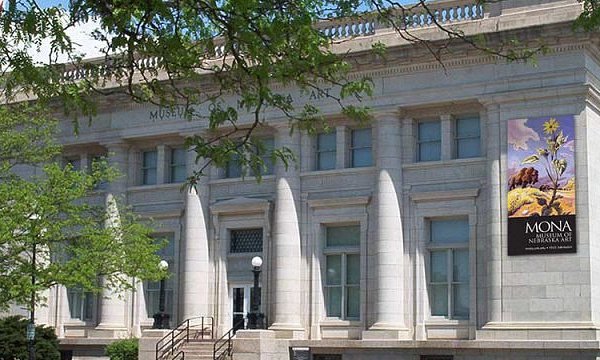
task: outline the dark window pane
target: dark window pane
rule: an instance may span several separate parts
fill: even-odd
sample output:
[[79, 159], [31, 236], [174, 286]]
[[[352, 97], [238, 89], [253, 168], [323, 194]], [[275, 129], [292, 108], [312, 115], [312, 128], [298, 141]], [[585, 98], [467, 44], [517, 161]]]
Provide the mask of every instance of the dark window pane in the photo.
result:
[[143, 167], [148, 168], [156, 168], [157, 160], [157, 151], [145, 151], [143, 154]]
[[142, 185], [151, 185], [156, 184], [157, 155], [157, 151], [144, 151], [143, 154]]
[[342, 287], [328, 287], [327, 290], [327, 317], [341, 317], [341, 309]]
[[453, 316], [456, 318], [469, 318], [469, 284], [459, 284], [457, 285], [453, 285]]
[[358, 246], [360, 243], [360, 226], [335, 226], [327, 227], [326, 247], [345, 246]]
[[439, 161], [441, 158], [441, 142], [428, 142], [419, 144], [419, 161]]
[[429, 121], [427, 122], [422, 122], [418, 124], [418, 138], [419, 142], [437, 141], [441, 141], [441, 122], [437, 121]]
[[351, 285], [360, 285], [360, 254], [348, 254], [346, 257], [346, 284]]
[[351, 287], [347, 287], [346, 302], [346, 314], [347, 318], [351, 318], [358, 319], [360, 316], [360, 286], [353, 286]]
[[237, 178], [242, 176], [242, 170], [241, 163], [239, 160], [239, 154], [234, 154], [231, 158], [227, 163], [225, 170], [225, 177], [228, 178]]
[[431, 292], [430, 297], [431, 315], [436, 316], [448, 316], [448, 286], [445, 284], [441, 285], [431, 285], [430, 288]]
[[334, 152], [320, 152], [318, 153], [317, 164], [317, 170], [326, 170], [335, 169], [336, 167], [336, 153]]
[[269, 175], [273, 174], [274, 170], [274, 164], [272, 154], [274, 147], [274, 139], [270, 138], [262, 139], [257, 141], [260, 142], [260, 146], [257, 145], [255, 152], [261, 159], [263, 163], [264, 168], [261, 169], [260, 172], [261, 175]]
[[471, 158], [480, 156], [481, 150], [480, 138], [469, 138], [465, 139], [457, 139], [457, 158]]
[[468, 219], [462, 219], [434, 220], [430, 222], [430, 228], [431, 242], [436, 244], [453, 243], [468, 242], [470, 237], [469, 234], [469, 228]]
[[430, 266], [431, 271], [430, 276], [430, 281], [436, 283], [442, 282], [447, 283], [448, 279], [447, 274], [447, 250], [442, 250], [440, 251], [431, 251], [430, 260], [431, 263]]
[[354, 149], [352, 153], [352, 167], [367, 167], [372, 165], [373, 164], [372, 157], [372, 153], [371, 148], [362, 148], [358, 149]]
[[471, 137], [480, 137], [480, 123], [479, 118], [462, 118], [456, 120], [456, 132], [458, 138]]
[[335, 151], [336, 149], [336, 135], [335, 131], [330, 133], [326, 133], [318, 134], [317, 139], [317, 150], [320, 151]]
[[326, 285], [340, 285], [342, 280], [342, 259], [341, 255], [331, 255], [326, 257]]
[[372, 156], [372, 132], [371, 127], [367, 129], [358, 129], [352, 131], [351, 140], [351, 167], [365, 167], [373, 165]]
[[453, 282], [469, 283], [469, 251], [466, 249], [459, 250], [453, 250]]
[[171, 156], [171, 166], [170, 181], [173, 183], [179, 182], [183, 182], [186, 178], [186, 157], [187, 153], [184, 148], [176, 148], [172, 149]]
[[372, 145], [372, 132], [371, 128], [366, 128], [368, 129], [361, 129], [353, 130], [352, 133], [352, 144], [351, 144], [353, 148], [367, 147], [371, 147]]

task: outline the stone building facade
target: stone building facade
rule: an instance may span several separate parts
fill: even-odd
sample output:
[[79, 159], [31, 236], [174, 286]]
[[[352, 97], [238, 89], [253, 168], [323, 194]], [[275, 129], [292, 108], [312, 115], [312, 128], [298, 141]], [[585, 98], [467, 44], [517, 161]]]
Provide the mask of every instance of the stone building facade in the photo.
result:
[[[183, 147], [184, 137], [204, 132], [203, 123], [186, 121], [177, 109], [163, 109], [116, 99], [103, 99], [104, 104], [89, 128], [83, 127], [79, 136], [73, 137], [67, 121], [64, 127], [65, 160], [84, 166], [101, 154], [127, 175], [97, 192], [96, 202], [110, 195], [122, 197], [142, 216], [154, 218], [158, 235], [171, 241], [162, 255], [170, 264], [173, 275], [167, 284], [167, 307], [175, 322], [199, 315], [214, 316], [218, 335], [228, 330], [248, 309], [252, 277], [250, 261], [255, 256], [263, 257], [261, 304], [268, 325], [285, 349], [309, 349], [314, 359], [563, 359], [600, 359], [600, 245], [594, 243], [598, 229], [600, 189], [594, 181], [600, 178], [600, 153], [594, 144], [600, 137], [600, 57], [598, 35], [573, 32], [571, 25], [582, 9], [575, 0], [510, 0], [486, 5], [484, 10], [474, 3], [451, 0], [431, 4], [441, 11], [471, 11], [471, 16], [445, 22], [469, 34], [487, 34], [490, 45], [515, 36], [530, 44], [542, 38], [548, 50], [536, 58], [536, 64], [507, 61], [475, 50], [456, 40], [440, 64], [425, 49], [405, 43], [390, 29], [382, 28], [338, 43], [336, 50], [352, 52], [356, 74], [372, 77], [376, 93], [363, 102], [372, 108], [374, 120], [367, 128], [345, 120], [334, 103], [317, 93], [301, 93], [296, 89], [285, 89], [300, 104], [310, 101], [326, 114], [334, 131], [313, 136], [296, 131], [290, 134], [288, 121], [277, 112], [264, 112], [267, 124], [257, 131], [267, 144], [289, 147], [299, 160], [287, 168], [278, 162], [258, 182], [233, 163], [225, 169], [211, 167], [194, 191], [182, 191], [183, 179], [204, 164]], [[577, 252], [572, 254], [507, 256], [507, 120], [574, 115], [576, 172]], [[119, 297], [107, 293], [95, 298], [61, 287], [50, 290], [48, 306], [39, 311], [38, 320], [56, 327], [63, 346], [77, 359], [99, 358], [103, 345], [120, 336], [140, 336], [152, 323], [151, 317], [156, 308], [156, 284], [138, 284], [138, 291]], [[412, 32], [425, 38], [441, 39], [440, 30], [418, 20]], [[384, 60], [361, 50], [379, 40], [389, 47]], [[286, 353], [261, 358], [290, 358]]]

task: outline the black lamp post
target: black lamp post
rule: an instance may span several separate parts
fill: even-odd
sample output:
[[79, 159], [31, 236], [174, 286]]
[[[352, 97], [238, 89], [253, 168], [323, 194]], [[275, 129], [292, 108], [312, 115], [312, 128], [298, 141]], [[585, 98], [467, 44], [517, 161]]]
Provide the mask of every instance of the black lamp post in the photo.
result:
[[262, 260], [258, 255], [252, 259], [253, 274], [254, 278], [253, 295], [251, 299], [251, 307], [250, 312], [248, 315], [248, 329], [264, 329], [264, 314], [260, 313], [259, 307], [260, 305], [260, 298], [259, 277], [261, 272]]
[[[170, 315], [165, 312], [165, 280], [164, 278], [160, 280], [159, 293], [159, 312], [153, 315], [154, 321], [153, 325], [153, 329], [169, 329], [169, 321]], [[166, 271], [169, 266], [167, 261], [161, 260], [159, 264], [160, 269]]]

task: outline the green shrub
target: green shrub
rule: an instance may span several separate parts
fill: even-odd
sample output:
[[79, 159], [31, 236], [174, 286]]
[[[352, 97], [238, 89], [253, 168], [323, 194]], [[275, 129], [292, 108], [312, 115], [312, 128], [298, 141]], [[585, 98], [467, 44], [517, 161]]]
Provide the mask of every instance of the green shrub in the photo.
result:
[[[28, 359], [27, 339], [26, 335], [28, 320], [19, 316], [12, 316], [0, 319], [0, 359]], [[58, 349], [58, 342], [54, 328], [43, 326], [36, 326], [35, 345], [36, 359], [53, 360], [60, 360], [60, 353]]]
[[116, 341], [107, 346], [106, 350], [106, 354], [109, 356], [110, 360], [138, 360], [138, 349], [139, 345], [138, 343], [138, 339], [133, 338], [131, 339], [125, 339]]

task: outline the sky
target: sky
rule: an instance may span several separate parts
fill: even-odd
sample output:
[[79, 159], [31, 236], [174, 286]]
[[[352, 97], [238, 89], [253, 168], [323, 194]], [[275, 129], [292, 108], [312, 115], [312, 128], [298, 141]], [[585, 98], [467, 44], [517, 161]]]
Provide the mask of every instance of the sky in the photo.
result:
[[[87, 23], [78, 25], [77, 27], [68, 29], [67, 33], [75, 45], [76, 52], [84, 55], [85, 58], [92, 58], [102, 56], [103, 54], [100, 50], [105, 45], [94, 39], [90, 34], [98, 27], [95, 22], [91, 21]], [[48, 63], [48, 54], [50, 50], [50, 41], [43, 41], [39, 51], [32, 51], [31, 53], [33, 60], [42, 63]], [[65, 10], [68, 6], [68, 0], [38, 0], [38, 4], [42, 7], [62, 6]], [[58, 62], [68, 62], [68, 57], [65, 53], [58, 56]]]
[[38, 0], [38, 4], [42, 7], [44, 8], [49, 7], [60, 5], [61, 5], [66, 8], [67, 4], [68, 4], [68, 0]]

